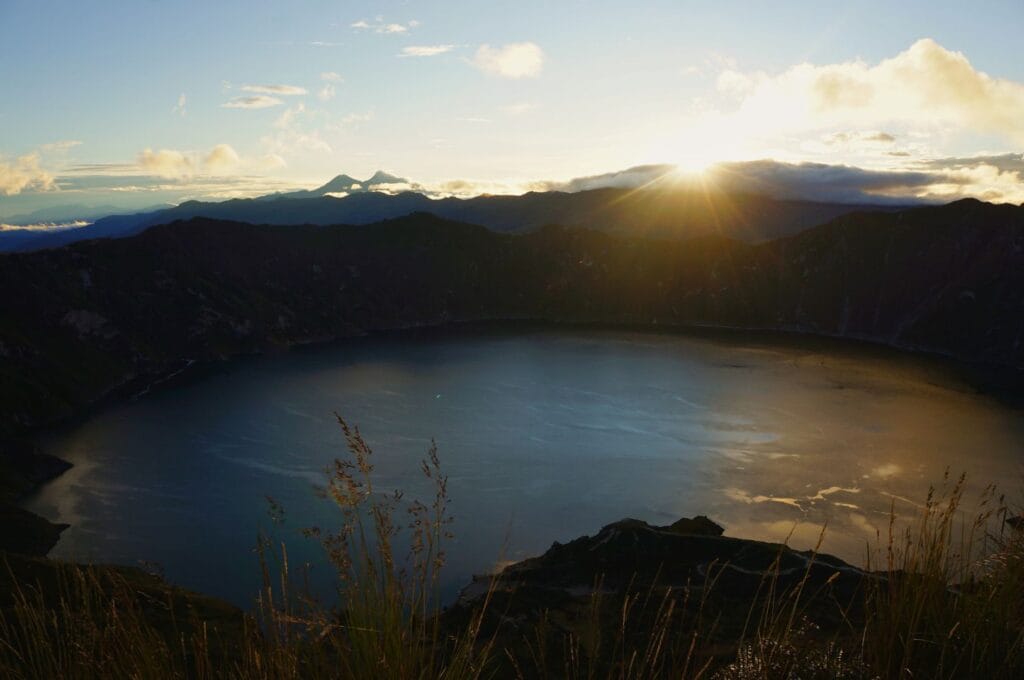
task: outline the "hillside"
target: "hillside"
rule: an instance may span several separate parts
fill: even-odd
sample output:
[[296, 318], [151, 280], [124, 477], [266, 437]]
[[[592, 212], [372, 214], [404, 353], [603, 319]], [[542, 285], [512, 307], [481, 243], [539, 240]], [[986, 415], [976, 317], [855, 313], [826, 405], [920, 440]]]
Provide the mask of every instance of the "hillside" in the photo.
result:
[[755, 246], [714, 235], [686, 241], [625, 238], [589, 230], [551, 227], [515, 237], [421, 213], [365, 227], [261, 226], [197, 219], [157, 227], [133, 238], [84, 242], [62, 249], [0, 256], [0, 284], [7, 293], [0, 301], [0, 409], [8, 432], [69, 415], [119, 386], [164, 375], [191, 360], [204, 361], [294, 344], [316, 342], [382, 329], [470, 320], [522, 318], [563, 322], [611, 322], [643, 326], [704, 325], [795, 331], [854, 338], [1021, 368], [1024, 361], [1024, 209], [967, 200], [941, 207], [846, 216], [797, 236]]

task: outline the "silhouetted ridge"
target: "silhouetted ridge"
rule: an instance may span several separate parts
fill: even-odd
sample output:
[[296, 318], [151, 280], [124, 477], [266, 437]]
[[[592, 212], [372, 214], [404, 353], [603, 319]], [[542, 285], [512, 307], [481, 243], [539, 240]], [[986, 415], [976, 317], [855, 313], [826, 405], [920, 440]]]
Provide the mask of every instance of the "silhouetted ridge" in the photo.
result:
[[[433, 199], [411, 190], [393, 194], [370, 191], [372, 185], [401, 184], [406, 181], [379, 171], [364, 183], [342, 174], [318, 189], [214, 203], [190, 201], [176, 207], [149, 213], [102, 218], [90, 226], [61, 233], [36, 235], [10, 241], [10, 249], [27, 250], [53, 247], [88, 238], [105, 238], [134, 235], [153, 225], [198, 216], [263, 224], [368, 224], [421, 211], [431, 212], [447, 219], [479, 224], [497, 232], [522, 233], [552, 223], [584, 227], [623, 235], [681, 239], [716, 233], [751, 242], [791, 235], [857, 210], [892, 210], [877, 207], [780, 200], [755, 195], [714, 193], [682, 187], [639, 190], [606, 188], [577, 192], [532, 192], [519, 196], [482, 196], [466, 199], [451, 198]], [[4, 248], [4, 236], [0, 233], [0, 249]]]
[[6, 414], [0, 428], [16, 429], [72, 413], [122, 384], [151, 379], [181, 367], [186, 360], [211, 360], [278, 346], [322, 341], [383, 329], [497, 318], [628, 324], [640, 327], [707, 326], [790, 331], [853, 338], [1019, 368], [1024, 364], [1024, 208], [1003, 205], [962, 203], [897, 212], [848, 215], [790, 238], [754, 245], [713, 234], [686, 241], [626, 237], [587, 229], [553, 226], [517, 236], [420, 212], [369, 225], [257, 225], [197, 218], [153, 228], [132, 238], [96, 240], [33, 253], [0, 255], [0, 320], [0, 413]]

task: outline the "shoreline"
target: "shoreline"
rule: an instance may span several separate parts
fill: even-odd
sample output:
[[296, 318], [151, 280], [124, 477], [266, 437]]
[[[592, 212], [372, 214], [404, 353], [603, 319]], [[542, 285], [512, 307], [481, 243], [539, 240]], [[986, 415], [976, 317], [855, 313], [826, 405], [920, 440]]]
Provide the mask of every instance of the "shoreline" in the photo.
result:
[[412, 325], [374, 330], [340, 337], [268, 347], [260, 351], [242, 353], [211, 360], [185, 359], [163, 372], [144, 380], [134, 376], [75, 414], [29, 430], [20, 437], [32, 450], [32, 460], [38, 463], [49, 460], [48, 474], [34, 476], [32, 485], [6, 504], [31, 517], [36, 524], [47, 523], [54, 540], [46, 551], [38, 554], [45, 556], [56, 544], [66, 524], [56, 523], [25, 510], [25, 503], [49, 483], [59, 478], [72, 464], [42, 451], [38, 443], [48, 435], [75, 427], [106, 408], [145, 397], [151, 392], [198, 380], [246, 361], [288, 352], [320, 351], [353, 342], [381, 339], [416, 339], [464, 335], [467, 331], [473, 333], [577, 332], [581, 333], [618, 332], [701, 339], [722, 343], [797, 349], [843, 357], [889, 357], [912, 361], [929, 370], [948, 375], [958, 389], [967, 389], [1001, 400], [1016, 408], [1024, 406], [1023, 371], [995, 364], [967, 361], [946, 355], [859, 338], [854, 338], [789, 329], [752, 329], [707, 325], [658, 325], [593, 321], [552, 321], [524, 318], [501, 318]]

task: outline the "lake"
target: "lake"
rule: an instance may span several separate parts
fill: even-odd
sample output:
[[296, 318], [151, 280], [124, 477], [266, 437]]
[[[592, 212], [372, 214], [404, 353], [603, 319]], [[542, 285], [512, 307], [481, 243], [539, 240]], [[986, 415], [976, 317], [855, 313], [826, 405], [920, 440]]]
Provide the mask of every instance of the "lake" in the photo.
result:
[[[859, 564], [879, 531], [886, 532], [890, 508], [904, 516], [918, 511], [930, 484], [941, 482], [945, 469], [969, 474], [971, 500], [990, 482], [1005, 484], [1012, 495], [1022, 489], [1024, 414], [972, 389], [939, 363], [880, 350], [827, 342], [744, 341], [740, 339], [596, 330], [481, 329], [393, 334], [231, 362], [200, 378], [161, 388], [45, 437], [44, 449], [76, 464], [72, 470], [41, 489], [27, 506], [41, 515], [71, 524], [51, 556], [97, 562], [157, 564], [171, 581], [248, 606], [261, 582], [254, 549], [261, 527], [287, 541], [292, 565], [310, 561], [315, 588], [327, 588], [329, 573], [318, 547], [300, 536], [302, 526], [336, 526], [337, 510], [312, 492], [327, 465], [345, 449], [333, 411], [359, 426], [373, 449], [378, 489], [405, 489], [408, 498], [429, 493], [418, 467], [433, 437], [449, 480], [455, 526], [443, 588], [448, 596], [501, 561], [518, 560], [627, 516], [665, 525], [685, 515], [707, 514], [735, 537], [790, 541], [797, 548], [813, 548], [826, 521], [825, 550]], [[285, 522], [275, 528], [268, 514], [268, 494], [285, 508]]]

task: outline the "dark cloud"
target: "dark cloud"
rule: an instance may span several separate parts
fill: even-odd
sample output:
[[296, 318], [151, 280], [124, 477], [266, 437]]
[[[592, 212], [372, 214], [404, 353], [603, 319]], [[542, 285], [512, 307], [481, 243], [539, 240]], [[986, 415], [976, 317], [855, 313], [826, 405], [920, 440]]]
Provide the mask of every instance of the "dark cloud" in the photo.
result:
[[865, 141], [869, 141], [887, 143], [891, 143], [895, 141], [895, 136], [884, 132], [879, 132], [862, 137]]
[[1000, 172], [1019, 172], [1024, 173], [1024, 153], [1006, 153], [1004, 154], [968, 157], [950, 157], [920, 161], [917, 165], [924, 168], [945, 170], [971, 168], [983, 165], [995, 166]]
[[[872, 170], [852, 166], [815, 163], [788, 163], [772, 160], [718, 163], [704, 173], [712, 185], [723, 191], [768, 195], [776, 198], [864, 204], [904, 204], [921, 200], [915, 197], [934, 184], [967, 184], [969, 180], [938, 168], [900, 171]], [[577, 178], [559, 182], [535, 182], [529, 188], [539, 191], [559, 191], [574, 192], [606, 187], [633, 188], [655, 184], [660, 180], [672, 181], [670, 175], [676, 168], [671, 165], [643, 165], [616, 172]]]
[[620, 171], [576, 178], [566, 181], [541, 181], [530, 183], [530, 189], [537, 191], [553, 191], [576, 192], [599, 188], [635, 188], [649, 184], [675, 171], [676, 166], [669, 164], [648, 165], [636, 166]]
[[893, 171], [873, 170], [843, 165], [831, 165], [816, 163], [787, 163], [771, 160], [721, 163], [710, 170], [716, 185], [725, 190], [763, 194], [779, 198], [851, 203], [906, 203], [923, 188], [936, 183], [962, 183], [958, 179], [942, 173], [925, 171]]

